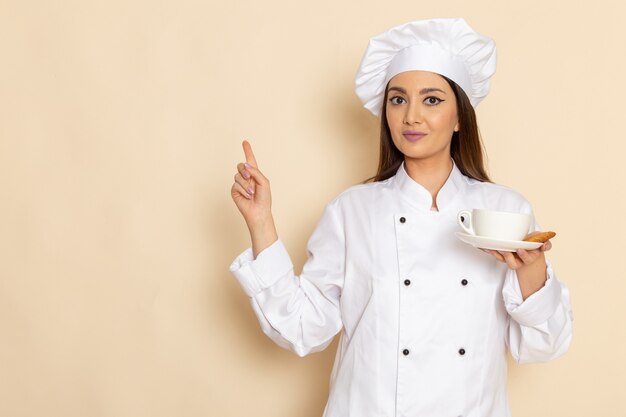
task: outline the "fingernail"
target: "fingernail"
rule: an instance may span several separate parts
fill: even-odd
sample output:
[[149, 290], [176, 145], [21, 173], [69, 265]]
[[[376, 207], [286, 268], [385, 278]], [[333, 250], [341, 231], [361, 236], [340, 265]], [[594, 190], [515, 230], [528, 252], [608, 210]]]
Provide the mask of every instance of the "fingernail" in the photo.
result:
[[251, 168], [251, 165], [246, 162], [245, 164], [244, 162], [244, 166], [247, 168]]
[[250, 177], [250, 173], [248, 171], [244, 171], [243, 174], [244, 178], [249, 179]]
[[249, 194], [253, 194], [255, 193], [253, 189], [250, 187], [249, 188], [248, 186], [247, 191]]

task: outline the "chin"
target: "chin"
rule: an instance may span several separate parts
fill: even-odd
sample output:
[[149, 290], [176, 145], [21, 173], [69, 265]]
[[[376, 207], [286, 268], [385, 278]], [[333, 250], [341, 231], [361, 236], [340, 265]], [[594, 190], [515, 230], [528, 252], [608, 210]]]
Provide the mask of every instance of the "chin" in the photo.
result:
[[412, 152], [402, 152], [407, 159], [420, 160], [426, 160], [433, 159], [437, 160], [441, 158], [446, 158], [442, 155], [450, 156], [449, 150], [446, 154], [446, 149], [438, 151]]

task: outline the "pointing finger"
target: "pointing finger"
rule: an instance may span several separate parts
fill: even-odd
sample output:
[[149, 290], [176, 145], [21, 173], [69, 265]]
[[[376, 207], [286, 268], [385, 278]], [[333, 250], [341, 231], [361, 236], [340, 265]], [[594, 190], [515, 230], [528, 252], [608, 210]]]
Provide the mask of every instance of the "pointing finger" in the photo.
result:
[[243, 148], [246, 159], [247, 160], [245, 161], [254, 167], [258, 167], [257, 162], [256, 160], [250, 144], [246, 139], [242, 143]]

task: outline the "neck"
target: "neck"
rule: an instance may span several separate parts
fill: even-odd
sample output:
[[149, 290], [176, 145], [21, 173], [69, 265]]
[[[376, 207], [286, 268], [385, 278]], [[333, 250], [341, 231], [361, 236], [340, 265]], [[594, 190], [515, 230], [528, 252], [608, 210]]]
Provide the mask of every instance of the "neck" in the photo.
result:
[[405, 169], [410, 177], [429, 191], [432, 197], [432, 208], [437, 209], [436, 198], [439, 191], [445, 183], [449, 176], [453, 167], [453, 163], [450, 156], [446, 154], [446, 157], [435, 160], [431, 159], [414, 159], [405, 157]]

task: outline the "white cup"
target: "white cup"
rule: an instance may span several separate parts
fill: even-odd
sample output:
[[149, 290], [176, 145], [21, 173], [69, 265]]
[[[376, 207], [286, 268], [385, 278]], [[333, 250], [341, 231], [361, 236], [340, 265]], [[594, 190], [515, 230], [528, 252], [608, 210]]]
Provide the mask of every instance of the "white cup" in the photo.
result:
[[457, 218], [460, 225], [466, 232], [472, 235], [512, 241], [522, 241], [527, 235], [530, 228], [532, 219], [530, 214], [506, 212], [481, 209], [474, 209], [470, 211], [464, 210], [459, 212]]

